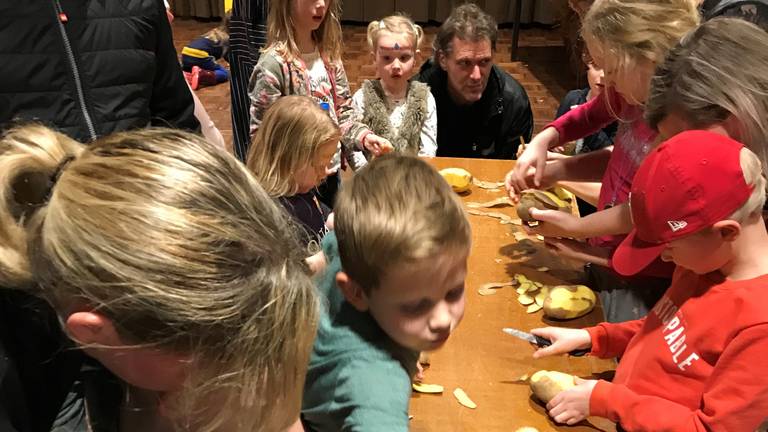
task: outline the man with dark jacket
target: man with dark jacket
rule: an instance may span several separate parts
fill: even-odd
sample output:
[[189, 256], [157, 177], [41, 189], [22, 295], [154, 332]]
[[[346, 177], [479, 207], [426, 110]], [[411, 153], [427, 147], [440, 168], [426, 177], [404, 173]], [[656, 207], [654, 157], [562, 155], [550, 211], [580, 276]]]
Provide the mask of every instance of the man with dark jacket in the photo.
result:
[[[150, 126], [161, 126], [198, 130], [200, 125], [194, 116], [194, 103], [179, 66], [165, 9], [162, 0], [38, 0], [0, 3], [0, 133], [17, 121], [36, 121], [44, 123], [82, 142], [89, 142], [113, 132]], [[0, 432], [112, 432], [118, 429], [118, 410], [122, 397], [120, 383], [98, 363], [77, 350], [62, 330], [54, 311], [47, 303], [25, 290], [0, 287]]]
[[434, 58], [423, 65], [416, 79], [429, 85], [436, 102], [438, 122], [437, 145], [437, 156], [506, 159], [515, 159], [521, 136], [526, 142], [530, 140], [533, 127], [533, 116], [525, 89], [513, 78], [492, 63], [497, 39], [497, 26], [493, 18], [473, 3], [467, 3], [454, 9], [449, 17], [441, 27], [434, 41]]
[[165, 9], [161, 0], [42, 0], [29, 2], [0, 2], [0, 125], [0, 131], [16, 120], [35, 120], [45, 123], [82, 142], [88, 142], [112, 132], [145, 127], [152, 125], [196, 130], [200, 127], [194, 116], [194, 103], [179, 66]]

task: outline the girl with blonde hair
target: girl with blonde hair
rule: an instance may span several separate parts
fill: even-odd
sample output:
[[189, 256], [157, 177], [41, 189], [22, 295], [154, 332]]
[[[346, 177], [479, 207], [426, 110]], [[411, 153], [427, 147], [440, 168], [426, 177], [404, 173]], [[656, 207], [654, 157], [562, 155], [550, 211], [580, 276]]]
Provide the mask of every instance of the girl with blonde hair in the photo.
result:
[[272, 198], [276, 198], [302, 227], [308, 254], [311, 255], [319, 251], [319, 242], [327, 231], [325, 222], [331, 210], [318, 202], [315, 189], [330, 173], [329, 164], [339, 147], [340, 131], [327, 112], [308, 96], [286, 96], [277, 100], [267, 111], [261, 126], [256, 133], [249, 151], [246, 164], [248, 168]]
[[651, 127], [658, 129], [663, 138], [670, 138], [680, 132], [691, 129], [708, 129], [719, 130], [743, 143], [761, 158], [764, 173], [768, 176], [768, 131], [768, 75], [765, 70], [768, 63], [768, 34], [745, 20], [734, 18], [718, 18], [703, 24], [684, 38], [669, 54], [664, 62], [660, 64], [652, 80], [646, 107], [646, 118]]
[[[435, 100], [426, 84], [416, 81], [409, 81], [413, 73], [414, 65], [419, 54], [419, 46], [423, 36], [423, 30], [406, 16], [394, 15], [370, 23], [367, 32], [368, 43], [376, 68], [378, 79], [365, 81], [360, 89], [353, 95], [352, 106], [359, 119], [378, 135], [387, 139], [393, 146], [394, 150], [414, 155], [434, 157], [437, 150], [437, 117]], [[345, 146], [363, 149], [367, 160], [373, 155], [362, 146], [365, 136], [360, 141], [354, 136], [346, 136]]]
[[[559, 181], [602, 181], [598, 196], [583, 197], [589, 202], [596, 202], [598, 211], [584, 218], [578, 218], [567, 213], [532, 210], [531, 215], [540, 222], [533, 231], [549, 238], [548, 244], [564, 256], [595, 265], [590, 266], [592, 282], [598, 288], [611, 289], [601, 295], [609, 322], [641, 318], [668, 286], [671, 267], [658, 261], [644, 270], [640, 279], [630, 281], [618, 278], [610, 269], [612, 252], [632, 227], [627, 202], [632, 180], [639, 165], [656, 142], [656, 132], [643, 120], [643, 107], [648, 95], [648, 87], [655, 68], [686, 33], [699, 25], [699, 13], [692, 0], [597, 0], [584, 16], [582, 34], [594, 62], [604, 70], [607, 89], [598, 97], [560, 117], [534, 138], [507, 177], [506, 182], [511, 199], [517, 200], [520, 192], [529, 188], [546, 188]], [[613, 149], [547, 162], [547, 150], [591, 134], [617, 120], [619, 124]], [[608, 296], [628, 296], [625, 300], [612, 301]], [[588, 244], [569, 239], [589, 238]]]
[[[274, 203], [242, 165], [224, 151], [189, 133], [159, 129], [120, 133], [102, 138], [86, 147], [43, 126], [31, 125], [9, 131], [0, 143], [0, 284], [48, 300], [70, 338], [85, 352], [119, 378], [117, 397], [89, 394], [87, 390], [110, 388], [110, 382], [85, 383], [88, 420], [93, 430], [282, 431], [298, 418], [304, 375], [316, 325], [317, 301], [293, 232]], [[80, 369], [79, 362], [56, 371], [59, 375]], [[29, 410], [33, 417], [47, 408], [35, 405]], [[0, 348], [14, 340], [3, 338]], [[109, 427], [119, 417], [120, 427]]]
[[[251, 134], [260, 127], [266, 110], [280, 97], [288, 95], [309, 95], [320, 103], [328, 103], [330, 115], [346, 134], [358, 138], [366, 149], [378, 154], [391, 148], [391, 144], [385, 139], [374, 134], [362, 123], [355, 121], [351, 105], [349, 84], [342, 62], [342, 35], [339, 20], [341, 9], [340, 0], [275, 0], [269, 2], [267, 37], [268, 41], [251, 76], [249, 87], [251, 103]], [[325, 204], [332, 206], [339, 178], [335, 172], [329, 178], [325, 188], [320, 194]], [[345, 159], [355, 170], [364, 164], [365, 160], [362, 154], [350, 148], [345, 151]], [[331, 167], [336, 172], [341, 166], [341, 152], [337, 152]]]

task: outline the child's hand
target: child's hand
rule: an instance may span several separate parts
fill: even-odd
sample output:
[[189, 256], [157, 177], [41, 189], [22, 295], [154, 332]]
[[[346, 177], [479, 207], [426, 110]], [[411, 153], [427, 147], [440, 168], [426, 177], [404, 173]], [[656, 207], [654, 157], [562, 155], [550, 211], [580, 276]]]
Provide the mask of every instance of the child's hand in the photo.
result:
[[572, 237], [579, 238], [579, 234], [581, 219], [571, 214], [557, 210], [543, 210], [532, 207], [529, 211], [530, 215], [540, 223], [534, 227], [525, 226], [524, 228], [529, 234], [536, 235], [541, 235], [545, 237]]
[[585, 264], [593, 261], [593, 256], [590, 252], [589, 248], [583, 243], [579, 241], [571, 239], [566, 239], [550, 237], [545, 237], [544, 242], [547, 248], [561, 257], [577, 261]]
[[390, 152], [394, 149], [391, 143], [386, 139], [377, 135], [370, 133], [363, 138], [363, 144], [364, 148], [371, 152], [375, 156], [379, 156]]
[[576, 377], [575, 382], [577, 386], [561, 392], [552, 399], [547, 405], [548, 412], [555, 422], [569, 425], [573, 425], [583, 420], [590, 415], [590, 396], [598, 380], [586, 380]]
[[[526, 189], [535, 188], [540, 188], [542, 179], [544, 175], [547, 158], [547, 150], [559, 143], [559, 132], [555, 129], [550, 127], [535, 136], [531, 143], [527, 145], [525, 151], [518, 159], [514, 169], [508, 173], [505, 179], [505, 184], [510, 198], [515, 204], [519, 199], [519, 193]], [[531, 179], [529, 175], [529, 169], [534, 168], [533, 178]]]
[[573, 329], [554, 327], [547, 327], [545, 328], [538, 328], [530, 330], [532, 334], [548, 339], [553, 343], [550, 346], [538, 349], [533, 355], [534, 358], [540, 358], [551, 355], [565, 354], [578, 349], [586, 349], [591, 347], [591, 338], [588, 332], [582, 329]]

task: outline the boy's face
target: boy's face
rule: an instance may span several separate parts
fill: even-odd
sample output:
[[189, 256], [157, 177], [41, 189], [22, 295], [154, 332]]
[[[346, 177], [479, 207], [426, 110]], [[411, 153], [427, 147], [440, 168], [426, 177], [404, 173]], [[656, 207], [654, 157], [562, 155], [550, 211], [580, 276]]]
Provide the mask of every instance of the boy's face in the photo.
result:
[[[663, 261], [673, 262], [677, 265], [692, 271], [697, 274], [706, 274], [721, 269], [726, 266], [732, 257], [731, 242], [726, 239], [726, 234], [716, 226], [707, 228], [685, 237], [669, 242], [661, 255]], [[733, 221], [725, 221], [732, 224], [738, 224]]]
[[465, 299], [464, 295], [467, 266], [468, 250], [459, 252], [440, 253], [437, 257], [396, 268], [383, 277], [379, 286], [364, 297], [368, 310], [385, 332], [396, 342], [402, 346], [417, 351], [431, 351], [441, 347], [462, 319], [464, 313]]

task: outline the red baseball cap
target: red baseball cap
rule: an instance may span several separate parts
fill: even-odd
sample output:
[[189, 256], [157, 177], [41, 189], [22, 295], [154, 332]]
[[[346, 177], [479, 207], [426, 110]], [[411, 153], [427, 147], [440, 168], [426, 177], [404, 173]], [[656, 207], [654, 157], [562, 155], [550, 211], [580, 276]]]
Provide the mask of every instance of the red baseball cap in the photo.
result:
[[722, 135], [706, 131], [685, 131], [663, 143], [649, 154], [639, 168], [633, 180], [629, 199], [634, 228], [618, 247], [612, 258], [612, 265], [617, 272], [624, 275], [632, 275], [638, 273], [660, 255], [668, 242], [687, 236], [726, 218], [743, 205], [750, 196], [754, 186], [745, 183], [740, 161], [741, 143]]

